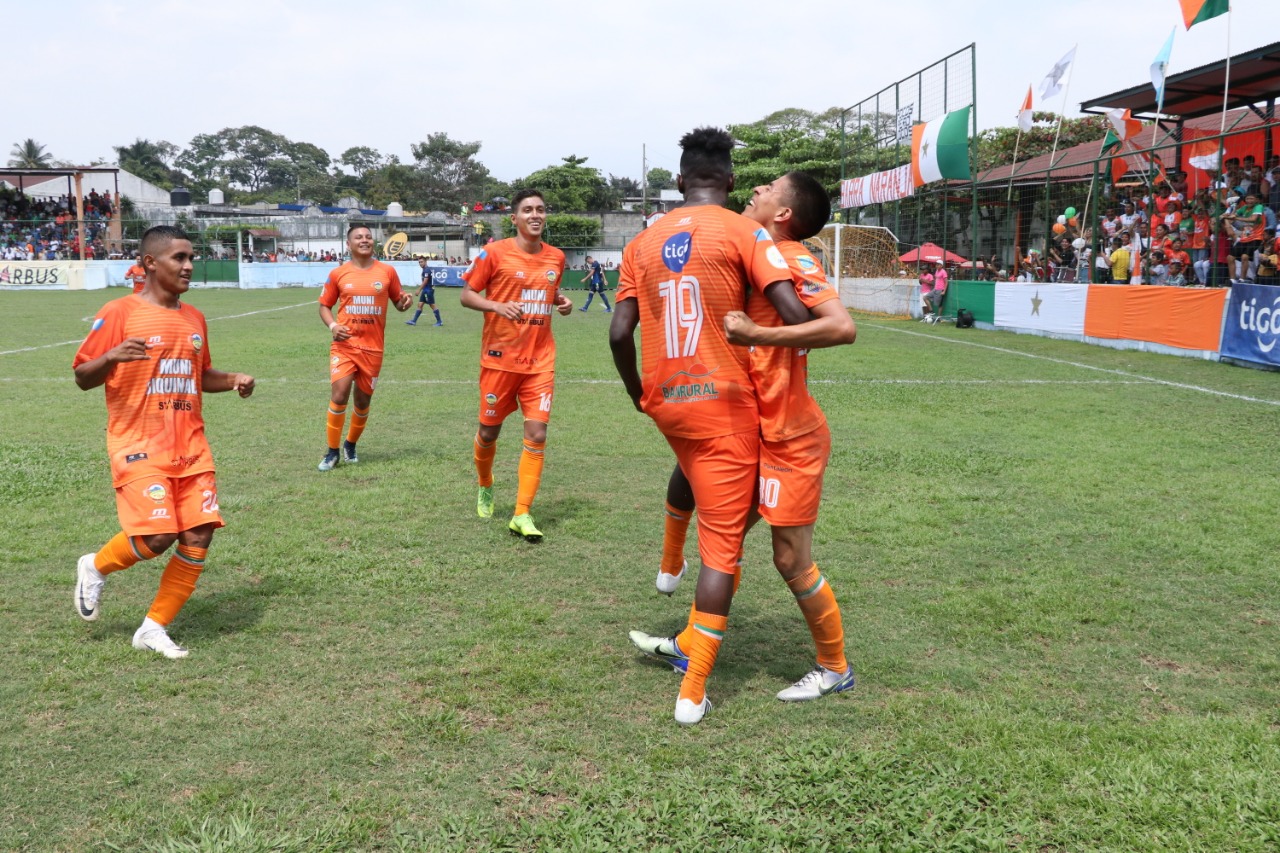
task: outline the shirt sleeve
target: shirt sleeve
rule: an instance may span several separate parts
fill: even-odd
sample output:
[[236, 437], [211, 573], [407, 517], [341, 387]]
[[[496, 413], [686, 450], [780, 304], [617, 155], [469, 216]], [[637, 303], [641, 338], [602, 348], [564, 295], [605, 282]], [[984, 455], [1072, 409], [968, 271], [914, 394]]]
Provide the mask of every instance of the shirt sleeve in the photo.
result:
[[635, 298], [634, 266], [635, 240], [625, 245], [619, 275], [619, 281], [615, 296], [615, 302], [630, 298]]
[[331, 308], [337, 303], [339, 293], [338, 284], [336, 280], [336, 271], [331, 271], [324, 284], [321, 295], [318, 300], [321, 305]]
[[787, 262], [765, 229], [757, 228], [753, 232], [745, 229], [739, 244], [743, 254], [751, 286], [763, 292], [768, 285], [781, 281], [792, 281]]
[[487, 287], [494, 268], [494, 254], [490, 247], [482, 250], [467, 270], [463, 272], [461, 276], [466, 283], [467, 287], [478, 293], [485, 291]]
[[404, 293], [398, 273], [393, 267], [389, 267], [389, 285], [388, 292], [390, 297], [393, 302], [398, 302]]
[[123, 313], [113, 301], [102, 308], [92, 322], [90, 330], [74, 356], [72, 368], [96, 359], [123, 341]]

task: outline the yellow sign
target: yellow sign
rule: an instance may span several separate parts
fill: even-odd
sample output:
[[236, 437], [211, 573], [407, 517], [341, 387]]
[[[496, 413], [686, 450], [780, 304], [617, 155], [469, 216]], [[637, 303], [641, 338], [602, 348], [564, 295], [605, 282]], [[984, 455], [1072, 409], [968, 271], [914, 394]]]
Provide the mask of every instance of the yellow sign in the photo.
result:
[[393, 259], [399, 256], [407, 246], [409, 241], [407, 235], [403, 232], [397, 232], [390, 237], [386, 242], [384, 248], [385, 255], [387, 259]]

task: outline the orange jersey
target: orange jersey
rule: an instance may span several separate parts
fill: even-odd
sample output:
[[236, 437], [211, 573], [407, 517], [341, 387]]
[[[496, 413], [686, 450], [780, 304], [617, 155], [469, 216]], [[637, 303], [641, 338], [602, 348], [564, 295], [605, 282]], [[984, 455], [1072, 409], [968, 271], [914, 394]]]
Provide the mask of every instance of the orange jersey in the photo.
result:
[[1193, 232], [1191, 244], [1191, 248], [1196, 249], [1203, 249], [1208, 248], [1209, 238], [1211, 233], [1212, 225], [1210, 218], [1206, 215], [1200, 215], [1198, 214], [1193, 217]]
[[488, 244], [462, 276], [468, 288], [496, 302], [520, 302], [523, 314], [519, 320], [510, 320], [493, 312], [484, 312], [481, 346], [481, 367], [529, 374], [554, 371], [555, 345], [550, 323], [564, 270], [565, 256], [561, 250], [543, 242], [538, 254], [529, 254], [518, 246], [515, 237]]
[[140, 293], [145, 285], [146, 277], [146, 273], [144, 268], [138, 264], [133, 264], [125, 274], [126, 280], [132, 281], [133, 293]]
[[766, 231], [744, 217], [717, 206], [698, 206], [675, 209], [631, 241], [624, 252], [616, 300], [636, 299], [641, 333], [642, 408], [666, 436], [701, 439], [759, 430], [756, 395], [748, 373], [748, 349], [730, 344], [725, 337], [722, 320], [727, 312], [746, 308], [748, 289], [763, 291], [771, 283], [790, 280], [787, 264]]
[[398, 275], [393, 267], [375, 260], [370, 268], [362, 269], [348, 261], [332, 271], [324, 284], [319, 303], [330, 308], [339, 305], [334, 320], [350, 329], [351, 337], [335, 345], [368, 352], [382, 353], [384, 349], [384, 334], [389, 301], [393, 303], [399, 301], [403, 293]]
[[162, 308], [132, 295], [107, 303], [95, 318], [89, 333], [74, 357], [73, 367], [94, 360], [129, 337], [145, 340], [149, 358], [115, 365], [106, 378], [107, 440], [114, 488], [144, 477], [185, 477], [215, 469], [204, 429], [201, 399], [203, 374], [211, 365], [205, 318], [200, 311], [182, 302], [177, 310]]
[[[764, 441], [779, 442], [813, 431], [825, 423], [825, 416], [807, 389], [807, 350], [788, 347], [758, 346], [751, 348], [749, 367], [758, 400], [761, 433]], [[801, 242], [779, 241], [776, 246], [787, 261], [797, 295], [807, 309], [837, 298], [839, 293], [828, 283], [819, 264]], [[748, 316], [759, 325], [776, 327], [784, 324], [762, 291], [752, 290], [747, 309]]]

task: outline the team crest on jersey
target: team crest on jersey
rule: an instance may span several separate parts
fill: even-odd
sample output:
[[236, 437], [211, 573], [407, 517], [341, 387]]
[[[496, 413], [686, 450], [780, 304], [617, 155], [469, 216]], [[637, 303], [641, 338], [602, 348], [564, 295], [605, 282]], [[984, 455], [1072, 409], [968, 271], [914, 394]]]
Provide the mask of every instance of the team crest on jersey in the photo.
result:
[[379, 281], [375, 281], [372, 286], [375, 292], [380, 292], [383, 287], [383, 283]]
[[796, 257], [796, 263], [803, 272], [812, 272], [816, 267], [816, 263], [813, 258], [807, 255], [801, 255]]
[[485, 396], [485, 401], [487, 405], [491, 407], [496, 406], [498, 399], [497, 395], [488, 392]]
[[158, 503], [163, 502], [167, 497], [167, 491], [163, 485], [159, 483], [154, 483], [144, 488], [143, 495]]
[[548, 269], [545, 274], [549, 282], [554, 283], [557, 278], [557, 274], [555, 270]]
[[336, 355], [331, 356], [331, 365], [336, 367], [339, 364], [340, 358]]
[[197, 333], [191, 335], [191, 344], [195, 353], [199, 354], [203, 347], [203, 339], [201, 335]]
[[688, 232], [680, 232], [668, 238], [662, 246], [662, 260], [665, 267], [669, 270], [676, 273], [682, 272], [690, 257], [692, 235]]

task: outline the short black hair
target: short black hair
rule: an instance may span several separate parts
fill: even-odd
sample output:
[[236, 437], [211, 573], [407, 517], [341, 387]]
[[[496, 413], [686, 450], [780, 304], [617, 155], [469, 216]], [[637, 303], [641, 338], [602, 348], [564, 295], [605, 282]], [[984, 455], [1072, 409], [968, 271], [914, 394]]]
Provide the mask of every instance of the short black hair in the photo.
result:
[[686, 186], [693, 184], [708, 185], [722, 185], [732, 178], [733, 171], [731, 153], [735, 143], [728, 132], [720, 128], [702, 127], [685, 134], [679, 142], [682, 152], [680, 160], [680, 173]]
[[790, 171], [783, 176], [788, 185], [789, 205], [792, 211], [792, 215], [788, 229], [788, 236], [797, 241], [808, 239], [819, 233], [829, 219], [831, 207], [829, 197], [819, 181], [809, 174], [801, 171]]
[[354, 223], [349, 226], [346, 236], [349, 238], [353, 231], [360, 229], [369, 229], [372, 236], [372, 230], [370, 226], [366, 224]]
[[173, 240], [186, 240], [190, 242], [190, 236], [181, 228], [176, 226], [160, 225], [149, 229], [142, 235], [139, 252], [141, 255], [152, 254]]
[[525, 200], [532, 197], [536, 197], [543, 201], [545, 206], [545, 197], [540, 190], [532, 188], [525, 188], [516, 192], [511, 202], [511, 206], [513, 210], [518, 210], [521, 203]]

